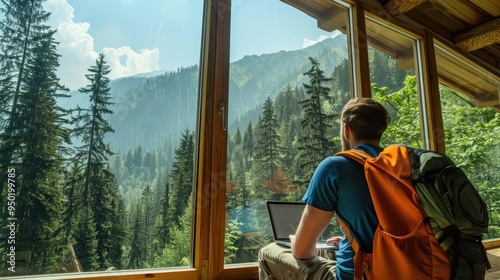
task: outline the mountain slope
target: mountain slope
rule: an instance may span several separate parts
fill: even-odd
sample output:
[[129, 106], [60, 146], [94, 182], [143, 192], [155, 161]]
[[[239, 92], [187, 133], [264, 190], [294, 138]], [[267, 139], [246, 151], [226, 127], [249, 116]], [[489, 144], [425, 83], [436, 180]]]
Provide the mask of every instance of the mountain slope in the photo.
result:
[[[192, 66], [156, 76], [150, 77], [146, 75], [119, 79], [112, 81], [111, 86], [114, 105], [112, 109], [114, 113], [110, 116], [109, 120], [115, 132], [107, 137], [113, 151], [124, 153], [141, 145], [147, 150], [162, 148], [169, 138], [175, 145], [184, 129], [194, 130], [196, 121], [198, 90], [198, 66]], [[230, 64], [229, 123], [231, 124], [246, 112], [258, 110], [268, 96], [274, 98], [279, 91], [289, 83], [294, 87], [309, 81], [303, 74], [311, 67], [308, 57], [313, 57], [320, 61], [326, 76], [330, 76], [335, 66], [348, 56], [346, 36], [337, 36], [303, 49], [291, 51], [281, 51], [277, 53], [260, 55], [250, 55]], [[86, 97], [77, 92], [71, 94], [75, 96], [63, 107], [69, 108], [74, 107], [78, 104], [82, 107], [86, 104]]]

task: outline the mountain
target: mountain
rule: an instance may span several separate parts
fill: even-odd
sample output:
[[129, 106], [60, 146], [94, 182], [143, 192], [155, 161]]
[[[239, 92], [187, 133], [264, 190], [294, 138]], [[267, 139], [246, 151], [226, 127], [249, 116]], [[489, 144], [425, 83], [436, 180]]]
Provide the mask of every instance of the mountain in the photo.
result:
[[241, 60], [234, 62], [230, 65], [230, 89], [229, 108], [230, 124], [240, 114], [260, 106], [268, 96], [274, 97], [281, 89], [289, 83], [293, 86], [300, 86], [309, 80], [303, 75], [311, 66], [309, 57], [313, 57], [322, 63], [322, 66], [326, 76], [330, 76], [335, 66], [348, 56], [347, 44], [345, 35], [327, 39], [307, 48], [293, 51], [281, 51], [277, 53], [270, 54], [245, 56]]
[[[198, 66], [191, 66], [172, 72], [145, 74], [114, 80], [110, 83], [114, 105], [112, 109], [114, 113], [109, 118], [110, 123], [116, 132], [107, 137], [114, 152], [125, 153], [141, 144], [145, 150], [160, 149], [165, 146], [167, 141], [173, 141], [174, 148], [182, 132], [187, 129], [194, 130], [196, 122], [198, 87]], [[260, 112], [260, 107], [268, 96], [274, 97], [289, 83], [293, 88], [309, 81], [303, 74], [311, 67], [309, 56], [319, 60], [326, 76], [331, 75], [335, 66], [348, 56], [346, 36], [338, 36], [323, 41], [306, 48], [292, 51], [281, 51], [276, 53], [259, 55], [249, 55], [230, 64], [229, 122], [234, 128], [238, 118], [249, 112]], [[72, 97], [62, 106], [68, 108], [74, 108], [77, 104], [81, 107], [88, 105], [88, 97], [78, 92], [71, 92]], [[240, 125], [246, 127], [248, 122]]]

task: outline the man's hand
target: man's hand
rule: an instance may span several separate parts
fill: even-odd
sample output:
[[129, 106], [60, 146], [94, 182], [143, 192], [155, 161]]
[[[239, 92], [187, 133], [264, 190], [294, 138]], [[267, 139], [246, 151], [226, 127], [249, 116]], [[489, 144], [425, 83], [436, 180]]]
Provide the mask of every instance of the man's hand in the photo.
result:
[[333, 236], [335, 237], [331, 237], [327, 239], [326, 243], [329, 245], [336, 246], [338, 249], [340, 241], [344, 238], [341, 236]]

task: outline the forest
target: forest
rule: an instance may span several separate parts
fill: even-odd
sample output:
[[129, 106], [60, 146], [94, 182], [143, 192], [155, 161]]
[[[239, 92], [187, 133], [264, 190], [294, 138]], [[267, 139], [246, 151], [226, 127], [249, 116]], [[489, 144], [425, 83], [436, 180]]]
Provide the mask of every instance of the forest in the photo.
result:
[[[198, 66], [190, 67], [134, 84], [131, 97], [113, 99], [113, 83], [109, 78], [110, 68], [103, 53], [87, 68], [87, 84], [75, 93], [87, 101], [76, 104], [62, 101], [72, 97], [57, 75], [60, 57], [53, 31], [46, 24], [49, 14], [44, 11], [40, 1], [2, 0], [4, 17], [0, 22], [0, 185], [0, 213], [2, 224], [13, 224], [14, 228], [2, 227], [0, 233], [2, 275], [19, 275], [190, 266], [192, 209], [196, 144], [195, 113]], [[316, 165], [324, 158], [340, 150], [339, 127], [340, 111], [351, 95], [348, 59], [338, 59], [345, 49], [338, 48], [335, 53], [325, 48], [307, 56], [302, 65], [282, 66], [299, 72], [300, 79], [284, 71], [278, 81], [266, 80], [264, 84], [272, 91], [253, 99], [250, 91], [259, 91], [256, 85], [242, 89], [238, 75], [244, 72], [243, 60], [234, 64], [230, 92], [238, 104], [246, 104], [245, 98], [259, 100], [254, 107], [233, 109], [228, 135], [226, 184], [227, 202], [225, 248], [225, 263], [255, 262], [259, 248], [271, 241], [269, 222], [263, 203], [268, 199], [297, 201], [301, 199]], [[490, 109], [475, 107], [473, 101], [449, 88], [441, 87], [444, 131], [440, 132], [448, 154], [466, 173], [487, 203], [490, 215], [490, 230], [486, 238], [499, 237], [500, 141], [500, 115]], [[423, 149], [417, 80], [414, 71], [400, 71], [393, 59], [374, 49], [370, 48], [372, 95], [390, 111], [392, 121], [382, 140], [384, 147], [398, 142]], [[156, 117], [159, 123], [181, 123], [163, 133], [161, 126], [147, 126]], [[10, 273], [9, 255], [13, 245], [17, 256], [16, 273]], [[246, 57], [248, 70], [259, 59], [271, 61], [278, 56]], [[339, 228], [333, 222], [326, 235], [338, 233]], [[138, 103], [147, 118], [138, 120]], [[177, 109], [161, 107], [166, 101]], [[256, 73], [257, 79], [267, 79], [263, 73]]]

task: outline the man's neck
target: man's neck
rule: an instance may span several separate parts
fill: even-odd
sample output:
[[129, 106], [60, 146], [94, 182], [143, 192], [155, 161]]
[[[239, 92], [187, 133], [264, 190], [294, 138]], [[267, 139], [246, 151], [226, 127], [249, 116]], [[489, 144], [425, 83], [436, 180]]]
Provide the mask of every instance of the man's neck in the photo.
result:
[[351, 143], [350, 144], [352, 148], [356, 147], [358, 145], [363, 144], [367, 144], [372, 146], [379, 147], [380, 142], [375, 140], [362, 140], [360, 141], [351, 141]]

